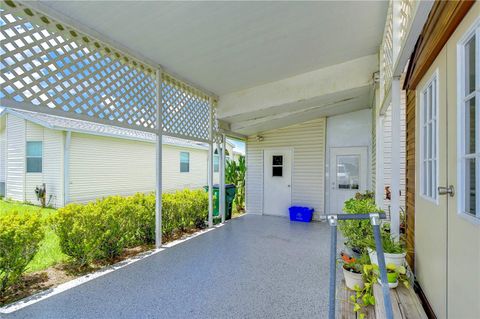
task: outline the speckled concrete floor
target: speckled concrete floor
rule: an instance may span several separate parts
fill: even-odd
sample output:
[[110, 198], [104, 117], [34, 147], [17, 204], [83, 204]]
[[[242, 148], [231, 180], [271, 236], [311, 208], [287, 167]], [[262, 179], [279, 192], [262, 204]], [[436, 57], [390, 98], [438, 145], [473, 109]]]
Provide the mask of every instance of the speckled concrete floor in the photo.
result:
[[329, 227], [327, 223], [292, 223], [285, 219], [276, 217], [248, 215], [229, 222], [224, 226], [161, 252], [133, 264], [5, 316], [7, 318], [181, 318], [327, 318], [328, 297]]

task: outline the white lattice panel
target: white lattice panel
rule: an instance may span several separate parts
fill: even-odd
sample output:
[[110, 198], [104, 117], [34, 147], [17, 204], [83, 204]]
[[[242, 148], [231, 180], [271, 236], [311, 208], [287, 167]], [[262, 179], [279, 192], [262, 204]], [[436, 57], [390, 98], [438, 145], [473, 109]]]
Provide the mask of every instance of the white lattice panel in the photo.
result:
[[156, 87], [153, 69], [108, 47], [97, 41], [17, 3], [8, 2], [2, 6], [1, 27], [0, 98], [38, 107], [33, 109], [42, 112], [42, 108], [47, 108], [49, 112], [65, 116], [72, 115], [76, 117], [144, 130], [155, 130], [156, 110], [155, 93]]
[[385, 97], [387, 93], [392, 82], [393, 70], [393, 18], [392, 1], [390, 3], [387, 14], [387, 18], [381, 48], [381, 63], [382, 75], [381, 96]]
[[414, 4], [412, 0], [401, 0], [400, 15], [400, 41], [402, 46], [403, 46], [405, 42], [408, 29], [410, 26], [412, 20], [413, 14], [413, 6]]
[[164, 131], [175, 136], [186, 137], [193, 137], [193, 139], [211, 141], [210, 125], [211, 107], [211, 101], [210, 97], [198, 90], [174, 78], [167, 74], [163, 74], [162, 81], [162, 88], [163, 108], [162, 113], [163, 119]]
[[[4, 1], [1, 7], [0, 55], [0, 97], [5, 105], [12, 102], [9, 106], [25, 108], [31, 110], [152, 132], [156, 132], [156, 92], [157, 88], [154, 68], [62, 23], [57, 21], [21, 4], [11, 1]], [[162, 78], [163, 124], [164, 134], [194, 140], [211, 141], [210, 123], [211, 109], [211, 98], [201, 91], [163, 72]]]

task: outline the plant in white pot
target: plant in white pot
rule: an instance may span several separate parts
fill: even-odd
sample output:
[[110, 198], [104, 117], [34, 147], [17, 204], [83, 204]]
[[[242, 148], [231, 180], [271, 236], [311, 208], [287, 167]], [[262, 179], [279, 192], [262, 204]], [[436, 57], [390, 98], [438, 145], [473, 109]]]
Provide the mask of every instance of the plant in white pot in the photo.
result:
[[[382, 244], [384, 252], [385, 260], [385, 264], [393, 264], [400, 267], [405, 265], [406, 249], [404, 242], [400, 239], [396, 240], [388, 232], [382, 231]], [[378, 260], [374, 238], [371, 238], [367, 240], [368, 251], [372, 264], [378, 264]]]
[[[345, 240], [346, 251], [350, 257], [360, 258], [361, 254], [366, 251], [365, 238], [373, 237], [373, 229], [369, 220], [343, 220], [338, 222], [340, 232]], [[349, 199], [344, 203], [343, 212], [347, 214], [366, 214], [374, 212], [381, 212], [381, 209], [375, 205], [373, 193], [368, 192], [364, 194], [357, 193], [354, 198]]]
[[[404, 266], [397, 266], [391, 263], [386, 265], [387, 277], [389, 288], [396, 288], [400, 281], [405, 287], [409, 288], [410, 284], [408, 280], [406, 269]], [[374, 270], [375, 271], [378, 283], [381, 284], [380, 274], [378, 266], [375, 265]]]
[[364, 254], [359, 259], [351, 258], [347, 259], [342, 257], [340, 261], [342, 264], [342, 270], [344, 275], [346, 287], [352, 290], [364, 289], [364, 280], [362, 274], [364, 264], [369, 264], [370, 262], [368, 255]]

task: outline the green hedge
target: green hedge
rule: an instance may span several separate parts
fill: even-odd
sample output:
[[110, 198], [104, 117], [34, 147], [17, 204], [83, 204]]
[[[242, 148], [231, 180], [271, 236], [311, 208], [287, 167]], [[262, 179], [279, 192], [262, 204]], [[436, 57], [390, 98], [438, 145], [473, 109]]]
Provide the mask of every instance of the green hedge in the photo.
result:
[[12, 212], [4, 215], [0, 215], [0, 295], [4, 292], [8, 286], [17, 283], [25, 271], [28, 264], [34, 257], [44, 236], [44, 230], [39, 214], [31, 213], [20, 214], [16, 212]]
[[[71, 257], [76, 266], [85, 266], [95, 261], [110, 260], [121, 254], [125, 248], [146, 244], [153, 244], [155, 239], [155, 193], [145, 194], [139, 193], [129, 197], [112, 196], [86, 205], [71, 204], [59, 210], [51, 220], [55, 231], [59, 237], [62, 252]], [[201, 228], [205, 226], [205, 222], [208, 216], [208, 195], [203, 191], [182, 190], [175, 193], [162, 195], [162, 232], [164, 237], [169, 238], [177, 231], [184, 231], [194, 228]]]

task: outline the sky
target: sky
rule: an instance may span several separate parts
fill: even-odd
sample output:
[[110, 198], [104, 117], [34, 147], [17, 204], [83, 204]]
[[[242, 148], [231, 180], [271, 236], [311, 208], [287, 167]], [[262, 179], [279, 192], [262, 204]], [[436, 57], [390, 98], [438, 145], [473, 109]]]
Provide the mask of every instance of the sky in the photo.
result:
[[235, 149], [236, 149], [244, 153], [245, 155], [245, 142], [242, 142], [244, 141], [228, 138], [227, 139], [227, 140], [235, 145]]

